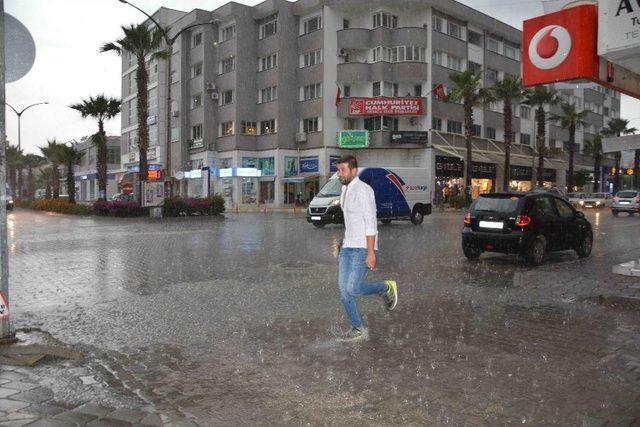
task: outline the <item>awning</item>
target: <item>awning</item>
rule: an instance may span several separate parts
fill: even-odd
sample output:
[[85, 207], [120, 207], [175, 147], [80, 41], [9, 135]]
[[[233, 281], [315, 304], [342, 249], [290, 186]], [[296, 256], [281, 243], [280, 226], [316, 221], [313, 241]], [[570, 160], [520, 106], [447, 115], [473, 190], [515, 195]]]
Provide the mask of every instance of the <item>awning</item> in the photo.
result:
[[292, 177], [287, 177], [282, 179], [281, 182], [286, 183], [303, 183], [307, 181], [310, 181], [314, 179], [319, 178], [320, 174], [311, 174], [309, 175], [300, 175]]

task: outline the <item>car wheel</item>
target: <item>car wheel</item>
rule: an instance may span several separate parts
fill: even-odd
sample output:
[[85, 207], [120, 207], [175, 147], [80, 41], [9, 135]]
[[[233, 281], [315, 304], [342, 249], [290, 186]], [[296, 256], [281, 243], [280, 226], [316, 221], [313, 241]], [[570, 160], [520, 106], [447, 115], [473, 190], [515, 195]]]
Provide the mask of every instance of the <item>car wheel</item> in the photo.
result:
[[464, 242], [463, 240], [462, 249], [463, 247], [463, 252], [466, 258], [470, 260], [476, 260], [480, 257], [481, 253], [481, 249], [480, 248], [477, 244], [469, 242]]
[[380, 221], [383, 223], [381, 224], [387, 225], [391, 223], [393, 221], [390, 219], [384, 219]]
[[575, 250], [577, 254], [580, 258], [585, 258], [590, 256], [592, 250], [593, 242], [593, 236], [591, 232], [589, 232], [584, 235], [582, 239], [578, 244]]
[[325, 227], [325, 224], [320, 222], [313, 222], [314, 227], [319, 228], [317, 229], [321, 229]]
[[411, 218], [411, 220], [412, 224], [417, 225], [418, 225], [422, 224], [424, 217], [421, 211], [415, 210], [412, 215]]
[[537, 236], [531, 245], [527, 252], [526, 257], [530, 264], [537, 266], [543, 263], [546, 253], [546, 239], [542, 236]]

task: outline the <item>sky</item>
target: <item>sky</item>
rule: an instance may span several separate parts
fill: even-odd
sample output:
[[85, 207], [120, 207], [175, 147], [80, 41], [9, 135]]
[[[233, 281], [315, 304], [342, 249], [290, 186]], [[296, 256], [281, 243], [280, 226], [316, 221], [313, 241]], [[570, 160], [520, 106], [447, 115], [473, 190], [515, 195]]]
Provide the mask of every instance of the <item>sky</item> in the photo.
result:
[[[119, 57], [113, 53], [99, 53], [98, 49], [104, 42], [113, 41], [121, 36], [121, 26], [142, 22], [144, 17], [139, 11], [116, 0], [4, 0], [5, 11], [21, 21], [30, 30], [36, 45], [36, 56], [34, 65], [28, 74], [20, 80], [6, 84], [6, 101], [19, 111], [30, 104], [45, 101], [50, 104], [31, 108], [22, 115], [22, 148], [27, 153], [39, 153], [38, 147], [46, 144], [47, 139], [55, 138], [59, 141], [78, 140], [97, 131], [97, 125], [91, 118], [84, 119], [68, 106], [99, 94], [121, 98], [121, 65]], [[522, 21], [544, 13], [543, 2], [530, 0], [463, 0], [462, 3], [488, 14], [517, 28], [522, 29]], [[134, 4], [151, 14], [162, 6], [187, 11], [198, 8], [210, 11], [224, 4], [227, 0], [130, 0]], [[640, 129], [640, 100], [622, 96], [622, 117], [632, 119], [632, 125]], [[6, 115], [8, 140], [13, 144], [18, 144], [17, 116], [7, 107]], [[106, 123], [107, 134], [120, 135], [120, 117]], [[254, 5], [261, 2], [238, 0], [241, 4]]]

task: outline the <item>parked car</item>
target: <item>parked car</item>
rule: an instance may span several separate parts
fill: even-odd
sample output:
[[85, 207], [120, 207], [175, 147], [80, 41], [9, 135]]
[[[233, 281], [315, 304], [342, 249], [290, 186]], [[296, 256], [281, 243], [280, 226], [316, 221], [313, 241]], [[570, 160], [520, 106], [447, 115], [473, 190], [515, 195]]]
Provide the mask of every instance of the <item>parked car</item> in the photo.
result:
[[619, 191], [613, 199], [611, 207], [613, 215], [617, 215], [621, 212], [627, 212], [631, 216], [640, 211], [640, 193], [635, 190], [623, 190]]
[[565, 200], [547, 193], [496, 193], [481, 195], [471, 206], [465, 218], [462, 233], [462, 248], [465, 256], [471, 260], [479, 258], [483, 252], [495, 252], [519, 255], [535, 266], [543, 262], [547, 253], [554, 251], [574, 250], [580, 258], [588, 257], [592, 251], [593, 237], [592, 227], [582, 212], [576, 210]]
[[585, 193], [570, 193], [567, 195], [569, 203], [573, 205], [575, 207], [579, 206], [580, 201], [585, 197]]
[[607, 193], [592, 193], [594, 194], [585, 195], [579, 202], [578, 206], [581, 208], [594, 208], [598, 209], [607, 207], [611, 205], [612, 198], [611, 194]]

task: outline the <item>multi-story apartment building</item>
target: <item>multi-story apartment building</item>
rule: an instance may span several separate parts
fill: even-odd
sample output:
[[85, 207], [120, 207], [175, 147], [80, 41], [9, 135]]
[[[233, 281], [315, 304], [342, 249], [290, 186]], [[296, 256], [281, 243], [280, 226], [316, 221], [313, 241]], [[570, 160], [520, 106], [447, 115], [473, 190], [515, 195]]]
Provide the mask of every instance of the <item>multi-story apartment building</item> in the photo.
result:
[[[175, 188], [183, 194], [202, 195], [215, 191], [224, 194], [229, 203], [287, 205], [314, 195], [335, 170], [336, 159], [348, 152], [356, 154], [362, 165], [426, 167], [439, 185], [461, 183], [464, 174], [463, 105], [436, 99], [430, 89], [442, 83], [448, 93], [452, 91], [449, 75], [470, 68], [481, 70], [485, 87], [507, 76], [521, 75], [521, 31], [453, 0], [435, 1], [371, 1], [305, 0], [269, 0], [252, 7], [231, 2], [211, 12], [200, 10], [181, 12], [162, 8], [154, 15], [163, 25], [170, 25], [173, 34], [194, 23], [203, 23], [180, 36], [174, 45], [172, 63], [171, 144], [170, 175], [180, 179]], [[473, 193], [501, 189], [504, 172], [504, 137], [502, 105], [495, 103], [474, 108], [475, 127]], [[581, 147], [611, 118], [620, 116], [620, 94], [593, 85], [576, 87], [565, 84], [557, 87], [564, 98], [589, 111], [588, 126], [577, 131], [576, 142]], [[513, 123], [515, 144], [512, 150], [511, 186], [522, 189], [529, 188], [536, 172], [534, 110], [517, 104]], [[166, 169], [166, 81], [165, 62], [149, 61], [150, 83], [151, 165]], [[134, 168], [137, 161], [135, 141], [135, 60], [123, 55], [123, 100], [122, 159], [124, 168]], [[566, 131], [550, 121], [547, 125], [548, 157], [544, 174], [548, 185], [566, 185]], [[341, 146], [342, 135], [368, 142], [368, 148], [346, 149]], [[593, 169], [591, 159], [578, 153], [575, 169]], [[371, 98], [376, 98], [379, 104], [371, 106]], [[411, 108], [393, 108], [404, 103]], [[606, 159], [605, 170], [612, 165]], [[559, 113], [559, 106], [549, 110]]]
[[[75, 167], [74, 175], [76, 190], [76, 200], [81, 201], [96, 201], [99, 197], [99, 189], [97, 173], [97, 148], [92, 141], [91, 136], [87, 137], [83, 137], [78, 143], [74, 145], [75, 149], [83, 153], [80, 164]], [[119, 136], [107, 136], [107, 192], [106, 197], [109, 198], [118, 192], [118, 173], [120, 169], [121, 155], [120, 157], [121, 141]], [[66, 181], [62, 173], [64, 184], [66, 187]]]

